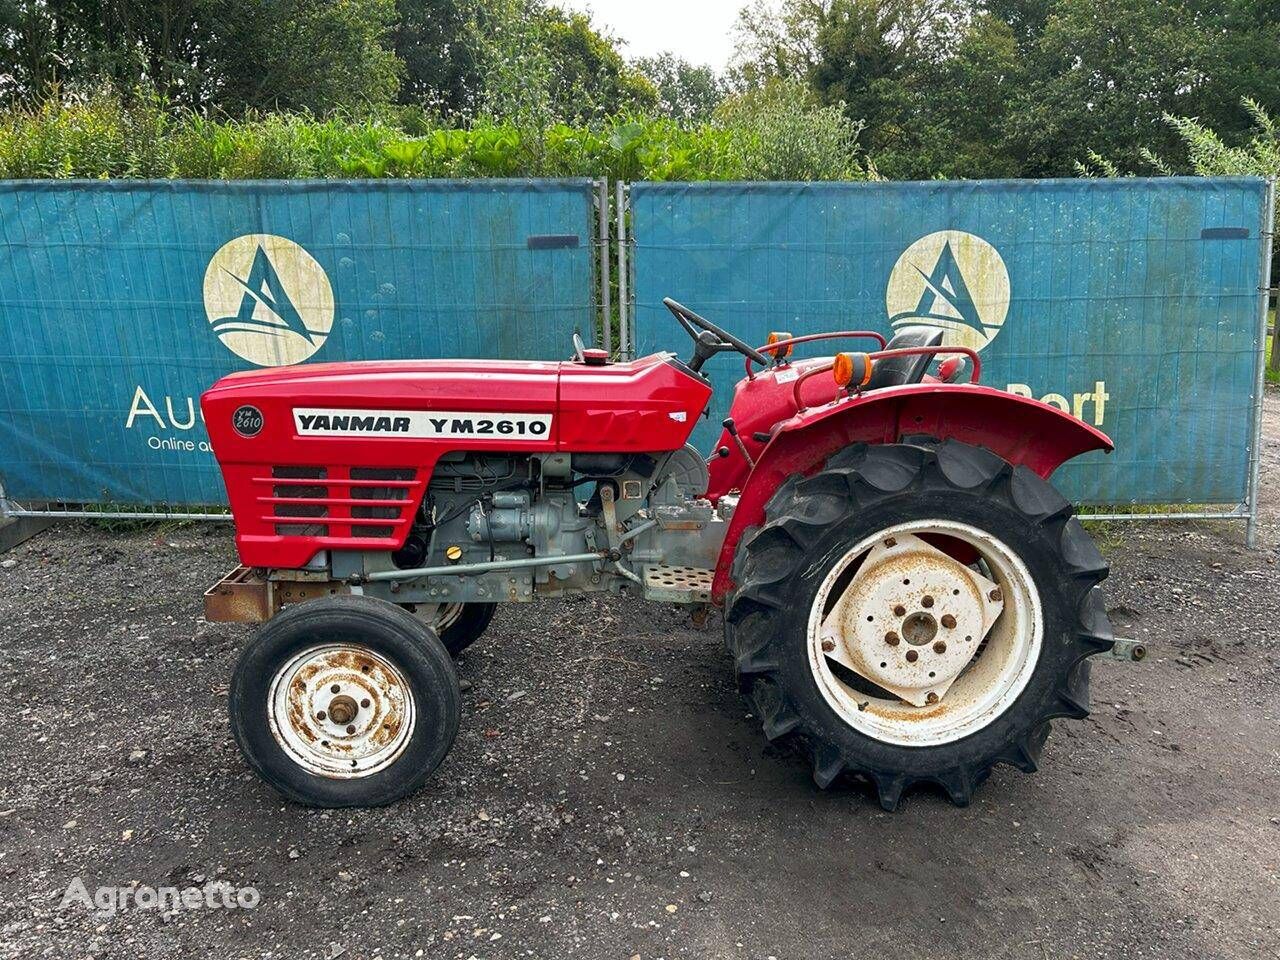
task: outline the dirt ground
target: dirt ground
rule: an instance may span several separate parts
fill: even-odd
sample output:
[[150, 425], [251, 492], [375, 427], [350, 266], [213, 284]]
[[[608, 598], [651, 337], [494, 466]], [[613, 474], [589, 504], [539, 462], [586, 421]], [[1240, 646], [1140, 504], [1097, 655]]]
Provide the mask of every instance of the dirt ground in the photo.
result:
[[[1167, 523], [1128, 527], [1122, 539], [1108, 532], [1108, 604], [1120, 632], [1149, 641], [1153, 654], [1140, 666], [1101, 661], [1094, 669], [1094, 714], [1084, 723], [1057, 722], [1037, 775], [1000, 768], [966, 810], [929, 791], [910, 794], [897, 814], [885, 814], [857, 783], [820, 793], [796, 755], [768, 746], [735, 690], [716, 618], [699, 631], [680, 610], [628, 600], [549, 603], [505, 609], [459, 668], [469, 682], [460, 737], [438, 775], [419, 795], [384, 810], [320, 812], [287, 805], [250, 775], [230, 739], [225, 713], [228, 675], [248, 629], [201, 621], [201, 591], [234, 562], [228, 529], [192, 527], [114, 534], [97, 527], [57, 527], [0, 559], [0, 739], [6, 774], [0, 782], [0, 954], [16, 957], [302, 957], [579, 958], [1076, 957], [1280, 957], [1280, 650], [1275, 611], [1280, 594], [1280, 393], [1267, 397], [1262, 550], [1245, 551], [1241, 526]], [[97, 886], [254, 886], [257, 908], [96, 912], [63, 896], [77, 877], [91, 894]]]

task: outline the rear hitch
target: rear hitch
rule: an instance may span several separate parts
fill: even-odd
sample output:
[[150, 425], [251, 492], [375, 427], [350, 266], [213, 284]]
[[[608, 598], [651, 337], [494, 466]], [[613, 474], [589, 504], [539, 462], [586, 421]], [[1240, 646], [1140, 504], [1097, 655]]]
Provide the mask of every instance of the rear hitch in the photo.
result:
[[1129, 662], [1140, 662], [1147, 656], [1147, 648], [1144, 642], [1128, 638], [1115, 637], [1110, 653], [1111, 658]]

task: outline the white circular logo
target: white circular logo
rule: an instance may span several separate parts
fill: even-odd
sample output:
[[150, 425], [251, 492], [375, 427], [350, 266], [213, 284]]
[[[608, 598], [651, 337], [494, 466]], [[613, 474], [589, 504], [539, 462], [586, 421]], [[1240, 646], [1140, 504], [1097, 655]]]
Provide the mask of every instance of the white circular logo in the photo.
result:
[[1010, 301], [1010, 281], [1005, 263], [996, 249], [981, 237], [963, 231], [947, 230], [929, 234], [913, 242], [899, 258], [890, 275], [886, 295], [886, 303], [891, 324], [895, 329], [907, 326], [931, 326], [944, 331], [944, 344], [980, 350], [993, 340], [1004, 323]]
[[265, 233], [239, 236], [222, 246], [211, 258], [204, 277], [203, 293], [208, 321], [223, 344], [240, 357], [258, 366], [275, 366], [301, 363], [321, 348], [330, 333], [334, 318], [334, 300], [331, 286], [323, 268], [303, 247], [286, 238]]

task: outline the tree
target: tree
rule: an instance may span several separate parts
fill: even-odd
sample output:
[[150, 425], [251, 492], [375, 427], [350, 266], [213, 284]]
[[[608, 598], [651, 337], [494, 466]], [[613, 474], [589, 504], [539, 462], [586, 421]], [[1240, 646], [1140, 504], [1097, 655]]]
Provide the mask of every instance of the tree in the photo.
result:
[[365, 110], [391, 101], [396, 94], [402, 64], [386, 45], [396, 14], [394, 0], [200, 0], [210, 33], [205, 49], [211, 80], [206, 97], [232, 113], [246, 109]]
[[1024, 100], [1012, 119], [1012, 139], [1026, 175], [1062, 175], [1093, 149], [1128, 167], [1138, 160], [1141, 146], [1153, 146], [1162, 153], [1175, 139], [1162, 118], [1165, 113], [1196, 114], [1212, 85], [1220, 58], [1221, 42], [1213, 37], [1215, 16], [1183, 0], [1058, 0], [1030, 56], [1032, 76]]
[[657, 107], [657, 93], [652, 84], [624, 61], [613, 39], [595, 29], [585, 15], [564, 13], [537, 0], [478, 0], [468, 29], [477, 50], [480, 76], [479, 111], [489, 117], [507, 119], [520, 128], [539, 130], [555, 122], [597, 120], [627, 110], [647, 111]]
[[739, 23], [739, 42], [735, 73], [741, 82], [752, 84], [770, 76], [803, 75], [823, 104], [843, 104], [847, 117], [864, 125], [863, 144], [881, 172], [891, 177], [922, 175], [912, 158], [918, 154], [929, 108], [923, 94], [957, 45], [970, 13], [964, 0], [786, 0], [782, 9], [770, 18], [769, 8], [760, 4], [742, 13]]
[[741, 10], [735, 26], [736, 48], [731, 68], [731, 80], [737, 87], [746, 89], [761, 86], [772, 79], [792, 77], [807, 82], [821, 57], [817, 45], [817, 35], [829, 11], [831, 0], [781, 0], [780, 8], [768, 0], [757, 0]]
[[657, 89], [658, 109], [662, 115], [682, 123], [695, 123], [707, 121], [728, 91], [724, 81], [710, 66], [697, 66], [669, 52], [665, 52], [653, 57], [634, 60], [634, 66]]
[[802, 76], [826, 105], [842, 101], [850, 118], [866, 122], [862, 141], [880, 172], [892, 178], [947, 176], [1066, 176], [1093, 151], [1128, 169], [1139, 163], [1143, 147], [1174, 154], [1183, 146], [1162, 118], [1165, 113], [1199, 117], [1234, 143], [1248, 136], [1248, 122], [1234, 106], [1248, 95], [1272, 112], [1280, 108], [1280, 22], [1274, 17], [1274, 0], [778, 0], [780, 7], [759, 0], [741, 15], [734, 78], [748, 88], [776, 76]]
[[742, 175], [747, 179], [774, 180], [836, 180], [865, 178], [858, 156], [858, 140], [861, 124], [848, 120], [843, 104], [821, 105], [813, 93], [802, 81], [792, 78], [780, 78], [767, 81], [761, 86], [726, 99], [716, 111], [715, 121], [732, 135], [742, 166]]
[[626, 63], [617, 49], [617, 40], [594, 29], [588, 16], [579, 13], [567, 14], [554, 7], [541, 10], [539, 19], [541, 39], [555, 68], [551, 88], [553, 111], [559, 120], [583, 120], [600, 119], [627, 110], [647, 111], [658, 107], [658, 93], [654, 86], [638, 71]]
[[394, 0], [46, 0], [4, 0], [0, 17], [6, 28], [0, 38], [5, 93], [12, 99], [39, 99], [56, 85], [86, 87], [106, 83], [126, 97], [145, 89], [176, 105], [205, 109], [215, 106], [235, 113], [250, 108], [304, 108], [319, 111], [387, 103], [396, 90], [399, 62], [385, 44], [395, 17]]
[[146, 85], [166, 96], [185, 93], [199, 84], [201, 75], [198, 22], [194, 5], [201, 0], [152, 0], [134, 3], [120, 0], [5, 0], [0, 3], [0, 55], [3, 90], [11, 98], [27, 99], [40, 98], [58, 85], [87, 86], [104, 82], [119, 89]]
[[952, 178], [1019, 177], [1023, 169], [1010, 138], [1010, 117], [1023, 97], [1027, 80], [1026, 66], [1013, 29], [1004, 19], [982, 14], [967, 25], [952, 55], [933, 72], [918, 81], [916, 118], [909, 128], [913, 134], [910, 144], [898, 155], [877, 158], [884, 172], [917, 179], [938, 176]]
[[466, 29], [472, 12], [470, 0], [398, 0], [398, 21], [392, 31], [391, 47], [404, 65], [404, 73], [398, 96], [399, 102], [426, 106], [444, 116], [465, 116], [474, 108], [480, 85], [479, 54]]

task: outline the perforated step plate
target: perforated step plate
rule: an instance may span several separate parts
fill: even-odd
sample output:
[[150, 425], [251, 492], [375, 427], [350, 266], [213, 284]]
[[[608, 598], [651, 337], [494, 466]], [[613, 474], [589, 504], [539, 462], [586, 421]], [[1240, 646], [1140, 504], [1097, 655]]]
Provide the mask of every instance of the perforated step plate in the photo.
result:
[[643, 577], [646, 599], [679, 603], [710, 603], [711, 588], [714, 571], [710, 569], [659, 564], [645, 567]]

